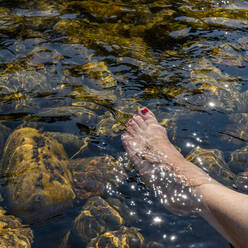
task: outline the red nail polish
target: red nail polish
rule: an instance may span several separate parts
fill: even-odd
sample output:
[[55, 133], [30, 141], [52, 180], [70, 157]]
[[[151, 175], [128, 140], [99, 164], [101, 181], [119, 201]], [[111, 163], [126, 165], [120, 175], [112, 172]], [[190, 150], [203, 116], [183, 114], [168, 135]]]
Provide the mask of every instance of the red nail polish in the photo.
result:
[[132, 123], [133, 120], [129, 120], [129, 123]]
[[148, 110], [149, 109], [145, 108], [141, 110], [141, 112], [144, 116], [148, 111]]

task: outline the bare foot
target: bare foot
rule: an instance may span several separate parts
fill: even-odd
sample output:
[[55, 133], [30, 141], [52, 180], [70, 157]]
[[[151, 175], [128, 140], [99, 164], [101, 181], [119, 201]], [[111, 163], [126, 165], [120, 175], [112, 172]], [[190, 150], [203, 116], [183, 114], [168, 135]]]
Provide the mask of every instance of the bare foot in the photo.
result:
[[125, 132], [122, 136], [123, 144], [131, 160], [135, 165], [139, 171], [145, 183], [154, 190], [156, 195], [160, 197], [162, 202], [166, 208], [179, 215], [183, 215], [196, 212], [201, 210], [201, 197], [199, 189], [202, 184], [217, 183], [207, 175], [207, 174], [194, 164], [186, 160], [174, 146], [170, 142], [167, 136], [166, 130], [159, 124], [153, 113], [146, 108], [142, 108], [129, 122]]

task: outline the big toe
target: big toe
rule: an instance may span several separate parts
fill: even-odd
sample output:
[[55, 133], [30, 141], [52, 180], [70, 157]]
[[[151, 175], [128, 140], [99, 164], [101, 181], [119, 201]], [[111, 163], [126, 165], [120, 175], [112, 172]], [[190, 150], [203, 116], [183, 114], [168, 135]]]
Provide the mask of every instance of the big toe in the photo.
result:
[[148, 124], [158, 124], [158, 122], [155, 116], [152, 111], [151, 111], [147, 108], [142, 108], [139, 112], [140, 115], [146, 123], [146, 124], [150, 125]]

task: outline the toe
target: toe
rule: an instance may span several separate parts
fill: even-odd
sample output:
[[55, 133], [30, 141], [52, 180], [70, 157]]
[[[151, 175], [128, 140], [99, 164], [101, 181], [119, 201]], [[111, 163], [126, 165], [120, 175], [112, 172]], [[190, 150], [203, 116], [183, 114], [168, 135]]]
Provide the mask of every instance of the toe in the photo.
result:
[[134, 115], [133, 119], [141, 129], [145, 129], [146, 127], [146, 125], [144, 120], [139, 114], [135, 114], [137, 115]]
[[155, 116], [151, 111], [146, 108], [142, 108], [139, 112], [140, 115], [146, 123], [157, 124], [158, 124], [158, 122]]
[[126, 132], [131, 136], [133, 136], [131, 137], [135, 136], [135, 132], [136, 133], [132, 126], [130, 125], [129, 124], [126, 128]]
[[134, 131], [135, 133], [139, 133], [141, 130], [141, 129], [138, 124], [134, 119], [130, 119], [128, 122], [130, 128], [131, 127]]

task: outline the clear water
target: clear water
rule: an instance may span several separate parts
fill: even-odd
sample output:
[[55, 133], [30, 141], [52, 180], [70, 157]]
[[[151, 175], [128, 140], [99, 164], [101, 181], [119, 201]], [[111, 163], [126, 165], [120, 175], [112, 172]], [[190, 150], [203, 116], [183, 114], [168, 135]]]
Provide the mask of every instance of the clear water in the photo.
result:
[[[195, 147], [222, 150], [226, 162], [230, 161], [232, 151], [246, 146], [247, 139], [244, 113], [247, 113], [248, 105], [245, 95], [248, 88], [248, 34], [248, 1], [236, 1], [156, 0], [80, 1], [20, 1], [0, 1], [0, 121], [13, 131], [20, 126], [33, 126], [40, 130], [73, 134], [88, 141], [87, 147], [81, 150], [68, 149], [68, 156], [74, 159], [108, 154], [118, 158], [123, 157], [124, 151], [120, 140], [125, 124], [141, 106], [147, 106], [154, 112], [161, 122], [166, 118], [173, 120], [168, 127], [170, 139], [186, 155]], [[178, 217], [164, 209], [157, 198], [144, 188], [136, 171], [122, 162], [128, 176], [121, 186], [107, 191], [103, 197], [113, 196], [120, 199], [128, 205], [137, 219], [133, 225], [138, 228], [146, 240], [156, 241], [164, 247], [229, 247], [228, 243], [211, 227], [199, 217]], [[33, 247], [58, 247], [86, 200], [75, 203], [73, 208], [49, 219], [31, 225], [35, 237]], [[235, 176], [246, 169], [245, 164], [237, 168], [231, 164], [228, 170], [234, 173], [234, 179], [227, 181], [215, 172], [210, 171], [218, 180], [235, 188]], [[91, 119], [78, 114], [80, 107], [92, 111], [93, 115]], [[75, 238], [72, 247], [83, 247]], [[3, 206], [8, 210], [8, 203], [4, 201]]]

